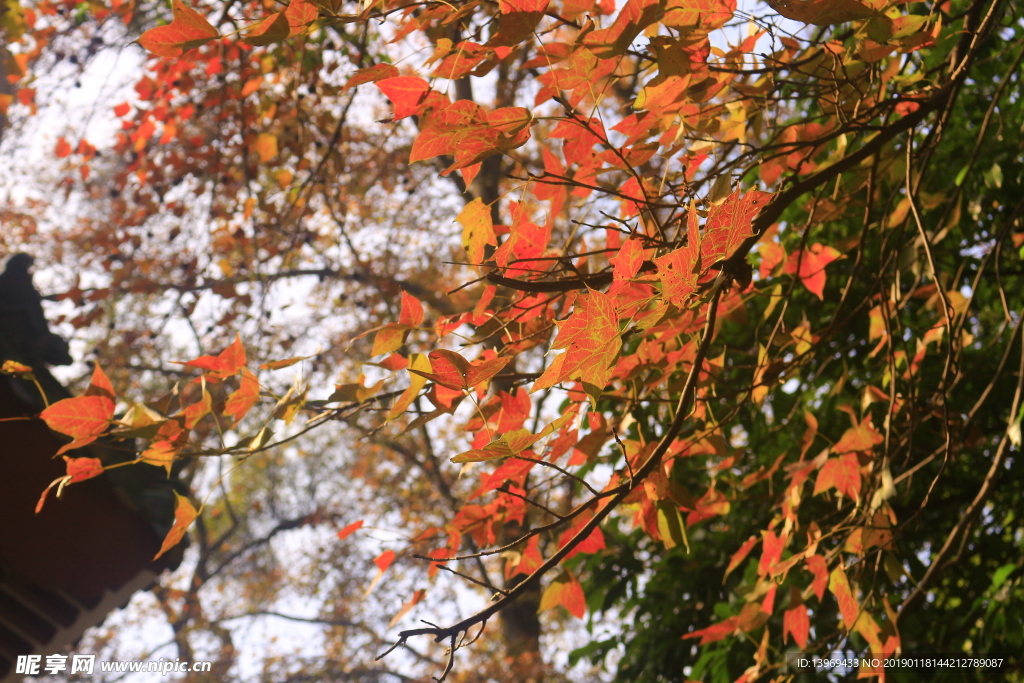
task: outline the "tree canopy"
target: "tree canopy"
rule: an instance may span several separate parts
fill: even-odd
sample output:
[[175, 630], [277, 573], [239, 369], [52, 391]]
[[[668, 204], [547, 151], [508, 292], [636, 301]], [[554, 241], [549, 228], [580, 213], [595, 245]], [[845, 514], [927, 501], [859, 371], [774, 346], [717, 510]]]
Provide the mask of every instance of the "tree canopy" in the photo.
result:
[[[190, 562], [152, 592], [181, 658], [213, 653], [216, 680], [442, 680], [815, 681], [796, 659], [817, 654], [1001, 657], [1002, 668], [863, 668], [832, 673], [895, 680], [1021, 680], [1024, 621], [1021, 430], [1024, 371], [1024, 156], [1024, 22], [1008, 0], [776, 0], [737, 7], [736, 0], [363, 0], [122, 1], [8, 0], [1, 11], [5, 153], [47, 139], [47, 170], [8, 170], [21, 186], [0, 205], [0, 249], [29, 252], [46, 268], [49, 309], [94, 367], [80, 373], [83, 395], [53, 404], [39, 418], [70, 439], [64, 495], [113, 464], [74, 453], [97, 438], [139, 452], [134, 467], [158, 467], [187, 481], [165, 549], [191, 536]], [[268, 647], [256, 674], [241, 671], [239, 624], [264, 618], [317, 626], [319, 658]], [[63, 93], [100, 81], [93, 67], [116, 52], [120, 61], [86, 123], [74, 117], [48, 131]], [[103, 646], [120, 647], [114, 631], [95, 636]]]

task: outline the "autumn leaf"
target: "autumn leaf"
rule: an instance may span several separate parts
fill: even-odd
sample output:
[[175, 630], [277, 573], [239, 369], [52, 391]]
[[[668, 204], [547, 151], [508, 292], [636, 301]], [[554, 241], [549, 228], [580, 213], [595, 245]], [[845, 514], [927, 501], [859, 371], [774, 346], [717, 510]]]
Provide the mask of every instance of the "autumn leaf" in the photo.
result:
[[262, 163], [266, 163], [278, 155], [278, 141], [276, 136], [270, 133], [260, 133], [253, 145], [253, 149], [257, 154]]
[[841, 566], [837, 566], [829, 575], [829, 591], [836, 597], [841, 614], [847, 630], [851, 630], [856, 621], [857, 615], [860, 610], [845, 573]]
[[260, 398], [260, 385], [255, 375], [246, 368], [242, 368], [242, 380], [238, 389], [228, 396], [224, 409], [224, 414], [232, 418], [235, 427]]
[[378, 81], [399, 76], [399, 71], [397, 67], [391, 64], [383, 63], [357, 70], [346, 82], [344, 87], [343, 92], [362, 84], [372, 82]]
[[183, 408], [178, 414], [184, 418], [184, 425], [185, 429], [191, 429], [203, 418], [211, 412], [212, 408], [212, 398], [205, 385], [205, 380], [202, 384], [200, 400]]
[[289, 36], [294, 36], [300, 33], [310, 24], [316, 20], [319, 15], [319, 11], [315, 4], [302, 0], [291, 0], [285, 12], [286, 17], [290, 28]]
[[58, 487], [56, 496], [60, 497], [64, 488], [68, 485], [95, 477], [103, 473], [104, 469], [102, 462], [98, 458], [86, 457], [72, 458], [67, 456], [63, 456], [66, 463], [66, 475], [59, 478], [50, 483], [42, 493], [35, 508], [35, 513], [39, 513], [43, 506], [49, 492], [54, 486]]
[[412, 354], [409, 359], [409, 365], [408, 370], [410, 379], [410, 383], [393, 405], [389, 411], [386, 419], [390, 421], [402, 414], [412, 403], [425, 385], [431, 369], [431, 361], [425, 354]]
[[566, 609], [571, 615], [579, 619], [584, 617], [586, 609], [586, 601], [582, 587], [572, 574], [566, 569], [564, 578], [558, 579], [549, 584], [542, 594], [538, 611], [544, 611], [560, 605]]
[[707, 219], [700, 250], [702, 267], [707, 268], [731, 256], [740, 245], [749, 237], [754, 236], [751, 228], [753, 221], [761, 210], [771, 199], [774, 194], [752, 189], [742, 196], [737, 189], [722, 204], [712, 207]]
[[400, 609], [394, 616], [388, 624], [388, 628], [392, 627], [396, 624], [417, 604], [424, 598], [426, 591], [425, 589], [419, 589], [414, 591], [413, 595]]
[[[560, 365], [557, 376], [549, 385], [568, 380], [577, 379], [590, 386], [587, 393], [599, 394], [611, 378], [613, 363], [621, 347], [618, 319], [613, 299], [603, 292], [592, 290], [587, 294], [579, 297], [572, 315], [560, 325], [559, 333], [551, 348], [567, 350], [559, 358]], [[543, 383], [538, 379], [531, 391], [543, 388]]]
[[170, 478], [175, 456], [179, 450], [176, 446], [170, 442], [165, 440], [161, 440], [153, 443], [139, 456], [142, 462], [159, 467], [163, 467], [166, 471]]
[[183, 363], [187, 367], [194, 367], [203, 370], [207, 378], [213, 381], [218, 381], [238, 373], [244, 366], [246, 362], [246, 354], [239, 335], [237, 333], [234, 342], [223, 350], [218, 356], [205, 355]]
[[736, 0], [668, 0], [665, 4], [665, 12], [662, 22], [665, 26], [683, 30], [707, 32], [725, 25], [732, 17], [736, 9]]
[[0, 374], [5, 374], [10, 375], [31, 381], [35, 378], [32, 367], [16, 361], [10, 360], [5, 360], [0, 368]]
[[179, 543], [183, 538], [188, 528], [194, 521], [199, 513], [188, 498], [175, 491], [175, 521], [164, 539], [159, 551], [153, 559], [157, 559]]
[[348, 525], [337, 532], [337, 537], [339, 540], [343, 540], [362, 527], [364, 522], [362, 519], [358, 521]]
[[64, 137], [59, 137], [55, 149], [55, 155], [59, 158], [64, 158], [68, 156], [72, 153], [72, 148], [71, 146]]
[[841, 494], [858, 501], [861, 487], [860, 465], [856, 454], [851, 453], [836, 457], [829, 458], [822, 467], [815, 481], [814, 496], [833, 487]]
[[84, 394], [86, 396], [97, 396], [109, 399], [112, 402], [116, 401], [116, 394], [110, 381], [102, 369], [99, 364], [95, 364], [93, 370], [89, 385]]
[[495, 246], [496, 242], [491, 216], [491, 209], [478, 197], [466, 204], [456, 219], [463, 226], [462, 239], [462, 244], [471, 265], [483, 264], [486, 246]]
[[57, 455], [61, 455], [67, 451], [79, 448], [92, 442], [105, 431], [112, 420], [115, 406], [114, 401], [104, 396], [93, 395], [64, 399], [51, 405], [40, 414], [40, 418], [44, 420], [50, 429], [72, 437], [73, 441], [64, 445], [58, 450]]
[[809, 24], [824, 26], [862, 19], [868, 19], [878, 15], [878, 11], [857, 0], [766, 0], [767, 4], [785, 18]]
[[[256, 46], [264, 46], [284, 40], [289, 36], [291, 28], [287, 17], [280, 11], [267, 17], [252, 28], [245, 36], [246, 42]], [[267, 161], [261, 152], [261, 161]]]
[[412, 328], [418, 327], [423, 322], [424, 314], [423, 304], [415, 297], [409, 294], [403, 290], [401, 294], [401, 306], [399, 320], [399, 324]]
[[494, 376], [511, 361], [512, 357], [497, 357], [489, 359], [482, 359], [472, 363], [468, 361], [458, 353], [443, 349], [439, 349], [429, 353], [431, 372], [425, 372], [415, 369], [411, 371], [442, 386], [457, 390], [466, 390], [471, 389]]
[[403, 325], [393, 323], [385, 325], [379, 329], [375, 337], [370, 355], [373, 357], [385, 354], [389, 354], [401, 348], [410, 329]]
[[762, 555], [759, 562], [758, 571], [759, 576], [766, 577], [770, 575], [774, 567], [781, 559], [786, 542], [785, 536], [777, 536], [774, 531], [762, 531]]
[[855, 452], [870, 453], [874, 447], [884, 442], [884, 436], [875, 429], [869, 420], [865, 420], [857, 426], [847, 430], [836, 444], [831, 449], [833, 453], [840, 454]]
[[795, 643], [802, 649], [806, 648], [809, 635], [809, 617], [807, 608], [804, 604], [800, 604], [784, 612], [783, 621], [783, 630], [784, 642], [791, 635]]
[[622, 244], [617, 255], [608, 260], [614, 266], [613, 276], [615, 280], [627, 280], [634, 277], [639, 270], [643, 262], [643, 249], [641, 241], [635, 237], [631, 237]]
[[390, 567], [396, 558], [396, 553], [391, 550], [386, 550], [373, 560], [378, 570], [375, 577], [371, 582], [364, 594], [364, 598], [370, 594], [380, 582], [388, 568]]
[[678, 308], [685, 308], [689, 303], [691, 296], [697, 291], [703, 265], [701, 254], [701, 237], [699, 231], [698, 218], [695, 203], [690, 203], [687, 219], [687, 244], [655, 260], [657, 275], [662, 284], [662, 298]]
[[571, 408], [558, 418], [548, 425], [538, 434], [534, 434], [526, 429], [518, 429], [505, 433], [497, 440], [479, 449], [474, 449], [457, 455], [450, 460], [455, 463], [478, 462], [508, 457], [516, 455], [531, 447], [542, 439], [558, 430], [574, 417], [575, 411]]
[[375, 83], [382, 93], [390, 99], [394, 106], [393, 120], [396, 121], [419, 112], [421, 103], [431, 89], [429, 85], [423, 78], [408, 76], [398, 76], [377, 81]]
[[826, 282], [825, 267], [842, 256], [835, 248], [816, 243], [803, 250], [799, 250], [791, 253], [783, 271], [786, 275], [797, 273], [802, 282], [807, 289], [822, 299]]
[[628, 0], [619, 13], [611, 27], [590, 32], [584, 38], [583, 43], [600, 59], [608, 59], [625, 53], [636, 37], [646, 28], [660, 19], [664, 10], [657, 0]]
[[499, 5], [498, 30], [486, 45], [493, 47], [500, 46], [514, 46], [532, 35], [540, 21], [548, 4], [548, 0], [500, 0]]
[[314, 356], [299, 356], [275, 361], [270, 361], [263, 363], [259, 366], [259, 369], [276, 370], [289, 367], [304, 360], [307, 360]]
[[[606, 548], [605, 539], [600, 527], [595, 527], [587, 537], [573, 548], [562, 561], [566, 561], [580, 554], [592, 554]], [[575, 536], [590, 520], [592, 516], [582, 515], [560, 535], [558, 545], [560, 549], [568, 544]]]
[[184, 51], [200, 46], [220, 36], [218, 31], [200, 14], [186, 5], [182, 0], [173, 0], [172, 5], [173, 20], [170, 24], [150, 29], [143, 33], [138, 41], [141, 46], [156, 56], [168, 58], [179, 58]]
[[374, 564], [377, 566], [379, 571], [383, 572], [388, 569], [396, 558], [396, 554], [390, 550], [386, 550], [374, 560]]
[[738, 550], [731, 557], [722, 581], [724, 582], [731, 572], [739, 566], [746, 558], [757, 543], [759, 539], [755, 536], [751, 536], [748, 540], [744, 542]]
[[720, 641], [736, 632], [739, 619], [735, 615], [711, 626], [691, 632], [681, 637], [684, 639], [700, 638], [699, 646], [714, 642]]

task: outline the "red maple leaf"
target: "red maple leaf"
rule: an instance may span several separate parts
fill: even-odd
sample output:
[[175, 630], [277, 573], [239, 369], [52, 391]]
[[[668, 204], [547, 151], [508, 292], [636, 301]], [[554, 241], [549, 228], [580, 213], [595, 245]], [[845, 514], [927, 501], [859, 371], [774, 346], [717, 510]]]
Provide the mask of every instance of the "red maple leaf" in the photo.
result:
[[816, 243], [801, 251], [791, 253], [784, 269], [784, 274], [791, 274], [797, 273], [805, 287], [823, 300], [823, 293], [826, 282], [825, 267], [842, 255], [835, 248]]
[[186, 5], [180, 0], [174, 0], [172, 4], [173, 21], [169, 24], [151, 29], [142, 34], [138, 41], [145, 49], [158, 56], [168, 58], [176, 58], [182, 55], [186, 50], [200, 46], [220, 36], [218, 31], [200, 14]]
[[815, 483], [814, 496], [833, 487], [841, 494], [847, 496], [858, 501], [861, 487], [860, 465], [856, 454], [850, 453], [837, 457], [832, 457], [827, 460], [818, 475]]
[[783, 628], [784, 640], [788, 640], [788, 635], [792, 635], [795, 642], [801, 649], [806, 648], [809, 634], [809, 619], [807, 606], [800, 604], [795, 607], [785, 611], [783, 618]]
[[752, 190], [741, 196], [738, 189], [721, 204], [712, 208], [707, 219], [701, 247], [701, 265], [706, 268], [731, 256], [744, 240], [753, 235], [751, 228], [753, 220], [774, 194], [756, 190]]

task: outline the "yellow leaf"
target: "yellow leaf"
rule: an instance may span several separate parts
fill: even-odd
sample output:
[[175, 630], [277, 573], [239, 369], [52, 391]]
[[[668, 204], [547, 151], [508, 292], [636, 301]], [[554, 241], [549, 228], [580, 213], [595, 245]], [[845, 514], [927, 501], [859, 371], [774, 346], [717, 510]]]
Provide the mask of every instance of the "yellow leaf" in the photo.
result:
[[262, 133], [257, 138], [253, 148], [259, 156], [261, 162], [266, 162], [272, 159], [278, 155], [278, 142], [277, 137], [272, 134], [266, 133]]
[[198, 516], [198, 512], [189, 500], [175, 491], [174, 494], [176, 499], [175, 508], [175, 520], [171, 528], [168, 532], [159, 551], [153, 559], [157, 559], [181, 541], [187, 529]]

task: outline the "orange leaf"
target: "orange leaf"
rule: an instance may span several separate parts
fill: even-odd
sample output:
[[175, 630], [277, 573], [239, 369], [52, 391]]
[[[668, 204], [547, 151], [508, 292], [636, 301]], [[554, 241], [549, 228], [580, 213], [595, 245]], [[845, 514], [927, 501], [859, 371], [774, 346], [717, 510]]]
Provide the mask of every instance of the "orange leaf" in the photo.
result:
[[629, 0], [622, 9], [611, 27], [594, 31], [586, 35], [583, 42], [598, 58], [605, 59], [624, 54], [637, 36], [646, 28], [662, 18], [663, 10], [658, 0]]
[[388, 624], [388, 628], [390, 628], [400, 621], [402, 617], [406, 615], [417, 604], [425, 597], [425, 589], [420, 589], [415, 591], [412, 597], [405, 603]]
[[817, 243], [809, 246], [806, 250], [793, 252], [789, 257], [783, 272], [789, 274], [797, 273], [799, 264], [799, 276], [802, 282], [807, 289], [822, 299], [826, 280], [825, 269], [827, 265], [839, 258], [841, 254], [834, 248]]
[[410, 374], [410, 383], [390, 409], [386, 419], [390, 421], [405, 411], [413, 402], [426, 383], [426, 376], [431, 369], [430, 361], [428, 357], [422, 354], [412, 354], [409, 359], [408, 370]]
[[89, 387], [85, 391], [85, 396], [98, 396], [107, 398], [112, 401], [116, 401], [116, 395], [109, 379], [102, 370], [99, 364], [95, 364]]
[[860, 465], [856, 454], [851, 453], [838, 457], [828, 458], [817, 477], [813, 494], [816, 495], [833, 487], [842, 495], [846, 495], [855, 500], [859, 500], [859, 495], [861, 487]]
[[153, 559], [157, 559], [180, 542], [184, 536], [187, 529], [198, 516], [198, 512], [189, 500], [175, 491], [175, 521], [166, 536], [159, 551]]
[[603, 389], [611, 377], [612, 365], [622, 345], [617, 324], [618, 320], [613, 299], [606, 294], [596, 290], [578, 298], [572, 315], [560, 327], [559, 332], [552, 349], [567, 349], [561, 368], [560, 381], [576, 379], [593, 386], [598, 392]]
[[16, 361], [10, 360], [5, 360], [0, 368], [0, 373], [7, 374], [31, 380], [33, 376], [32, 371], [32, 367]]
[[236, 334], [236, 340], [217, 356], [203, 356], [184, 363], [185, 366], [199, 368], [212, 380], [217, 381], [238, 373], [246, 363], [246, 354], [239, 335]]
[[692, 294], [697, 291], [702, 266], [701, 251], [701, 240], [695, 203], [690, 203], [687, 220], [688, 238], [686, 245], [655, 260], [657, 267], [657, 275], [662, 283], [662, 299], [679, 308], [685, 308]]
[[403, 290], [401, 297], [401, 309], [398, 324], [413, 328], [418, 326], [422, 323], [424, 316], [424, 311], [422, 303], [415, 297], [409, 294]]
[[256, 46], [264, 46], [281, 41], [288, 37], [290, 32], [290, 26], [287, 17], [281, 12], [272, 14], [256, 25], [252, 29], [245, 37], [246, 42]]
[[363, 526], [363, 519], [348, 525], [336, 533], [339, 540], [343, 540], [359, 529]]
[[756, 544], [759, 539], [755, 536], [751, 536], [732, 556], [726, 570], [723, 581], [745, 559]]
[[710, 31], [719, 28], [731, 19], [736, 9], [736, 0], [668, 0], [665, 5], [665, 16], [661, 22], [665, 25], [676, 29]]
[[103, 466], [101, 461], [97, 458], [84, 457], [74, 458], [64, 456], [66, 463], [68, 483], [74, 483], [95, 477], [99, 475], [103, 472]]
[[408, 329], [407, 327], [397, 324], [388, 324], [379, 329], [375, 336], [373, 346], [371, 352], [371, 357], [393, 352], [400, 348], [404, 342]]
[[265, 163], [277, 156], [279, 151], [277, 137], [269, 133], [260, 133], [253, 145], [253, 149], [257, 154], [261, 162]]
[[304, 0], [291, 0], [285, 12], [290, 29], [289, 35], [293, 36], [298, 34], [309, 24], [316, 20], [319, 14], [319, 11], [316, 6]]
[[291, 357], [291, 358], [274, 361], [269, 361], [260, 365], [259, 369], [275, 370], [285, 368], [312, 357], [313, 356], [304, 356], [302, 357]]
[[74, 458], [63, 456], [66, 463], [66, 475], [51, 482], [42, 493], [35, 508], [35, 513], [39, 513], [44, 505], [46, 499], [49, 492], [54, 486], [58, 487], [57, 495], [60, 496], [65, 486], [74, 483], [96, 477], [104, 471], [102, 463], [99, 459], [86, 457]]
[[413, 370], [409, 370], [440, 385], [451, 389], [464, 390], [473, 388], [492, 377], [511, 361], [512, 357], [500, 357], [479, 361], [472, 364], [459, 354], [455, 352], [443, 349], [430, 352], [429, 356], [431, 368], [430, 373]]
[[488, 42], [488, 46], [513, 46], [530, 37], [539, 23], [548, 4], [548, 0], [500, 0], [499, 5], [499, 17], [498, 30]]
[[626, 280], [634, 277], [641, 267], [643, 260], [643, 248], [640, 240], [634, 237], [630, 237], [622, 246], [616, 256], [608, 260], [614, 267], [613, 276], [615, 280]]
[[738, 189], [720, 205], [712, 207], [705, 225], [705, 230], [701, 246], [701, 264], [706, 269], [719, 261], [728, 258], [743, 242], [748, 237], [753, 235], [751, 228], [752, 221], [773, 196], [774, 194], [756, 190], [751, 190], [741, 197]]
[[69, 156], [72, 152], [72, 148], [71, 146], [64, 137], [59, 137], [55, 149], [55, 153], [57, 157], [62, 158]]
[[683, 639], [701, 638], [699, 645], [720, 641], [736, 632], [737, 626], [739, 619], [736, 615], [723, 621], [706, 628], [697, 630], [682, 636]]
[[380, 572], [386, 571], [392, 564], [396, 557], [395, 551], [386, 550], [374, 560], [374, 562]]
[[875, 429], [870, 421], [866, 420], [858, 426], [847, 430], [832, 449], [832, 453], [841, 454], [855, 452], [870, 452], [875, 446], [884, 442], [884, 436]]
[[411, 115], [419, 113], [420, 106], [430, 89], [429, 84], [421, 78], [408, 76], [399, 76], [376, 81], [377, 87], [390, 99], [394, 106], [394, 113], [393, 120], [398, 120]]
[[[601, 529], [597, 527], [581, 542], [567, 554], [564, 560], [569, 559], [580, 553], [592, 554], [606, 548], [605, 540]], [[583, 517], [560, 535], [559, 542], [559, 548], [564, 547], [589, 520], [589, 518]]]
[[825, 559], [819, 555], [812, 555], [806, 559], [806, 567], [814, 576], [811, 586], [817, 598], [821, 600], [828, 582], [829, 575]]
[[566, 570], [567, 579], [554, 581], [544, 590], [538, 611], [543, 611], [559, 605], [563, 606], [570, 614], [579, 619], [584, 617], [586, 609], [585, 595], [580, 584], [570, 572]]
[[165, 468], [168, 477], [170, 477], [173, 464], [174, 458], [178, 450], [171, 442], [164, 440], [153, 442], [139, 457], [142, 461], [151, 465]]
[[179, 414], [183, 416], [185, 420], [185, 429], [192, 429], [200, 420], [211, 412], [212, 406], [212, 399], [204, 384], [202, 388], [202, 395], [200, 400], [184, 408]]
[[836, 597], [842, 617], [847, 629], [851, 630], [855, 623], [859, 610], [859, 606], [850, 586], [846, 575], [841, 566], [837, 566], [831, 573], [829, 579], [829, 589]]
[[759, 562], [758, 572], [760, 576], [764, 577], [769, 575], [776, 564], [780, 561], [785, 544], [786, 536], [776, 536], [775, 531], [762, 531], [762, 542], [763, 546], [762, 555]]
[[229, 395], [224, 408], [224, 414], [233, 418], [234, 423], [236, 426], [260, 398], [260, 385], [255, 375], [246, 368], [243, 368], [241, 382], [238, 390]]
[[95, 440], [95, 438], [104, 432], [113, 416], [115, 404], [113, 400], [103, 396], [82, 396], [59, 401], [51, 405], [39, 415], [52, 430], [72, 437], [74, 441], [61, 447], [57, 454], [59, 455], [71, 449], [80, 447]]
[[365, 83], [378, 81], [399, 76], [399, 72], [398, 68], [391, 64], [383, 63], [368, 67], [358, 70], [350, 77], [343, 88], [343, 92], [351, 88]]
[[130, 105], [127, 103], [123, 103], [114, 107], [113, 111], [114, 111], [115, 116], [120, 117], [118, 118], [125, 116], [130, 110]]
[[807, 607], [803, 603], [793, 608], [785, 611], [783, 619], [783, 626], [784, 642], [788, 641], [788, 635], [792, 635], [795, 642], [801, 649], [806, 648], [809, 634], [809, 619]]
[[168, 58], [177, 58], [187, 50], [200, 46], [220, 36], [218, 31], [200, 14], [186, 5], [180, 0], [173, 0], [172, 5], [173, 20], [170, 24], [151, 29], [142, 34], [138, 41], [141, 46], [157, 56]]

